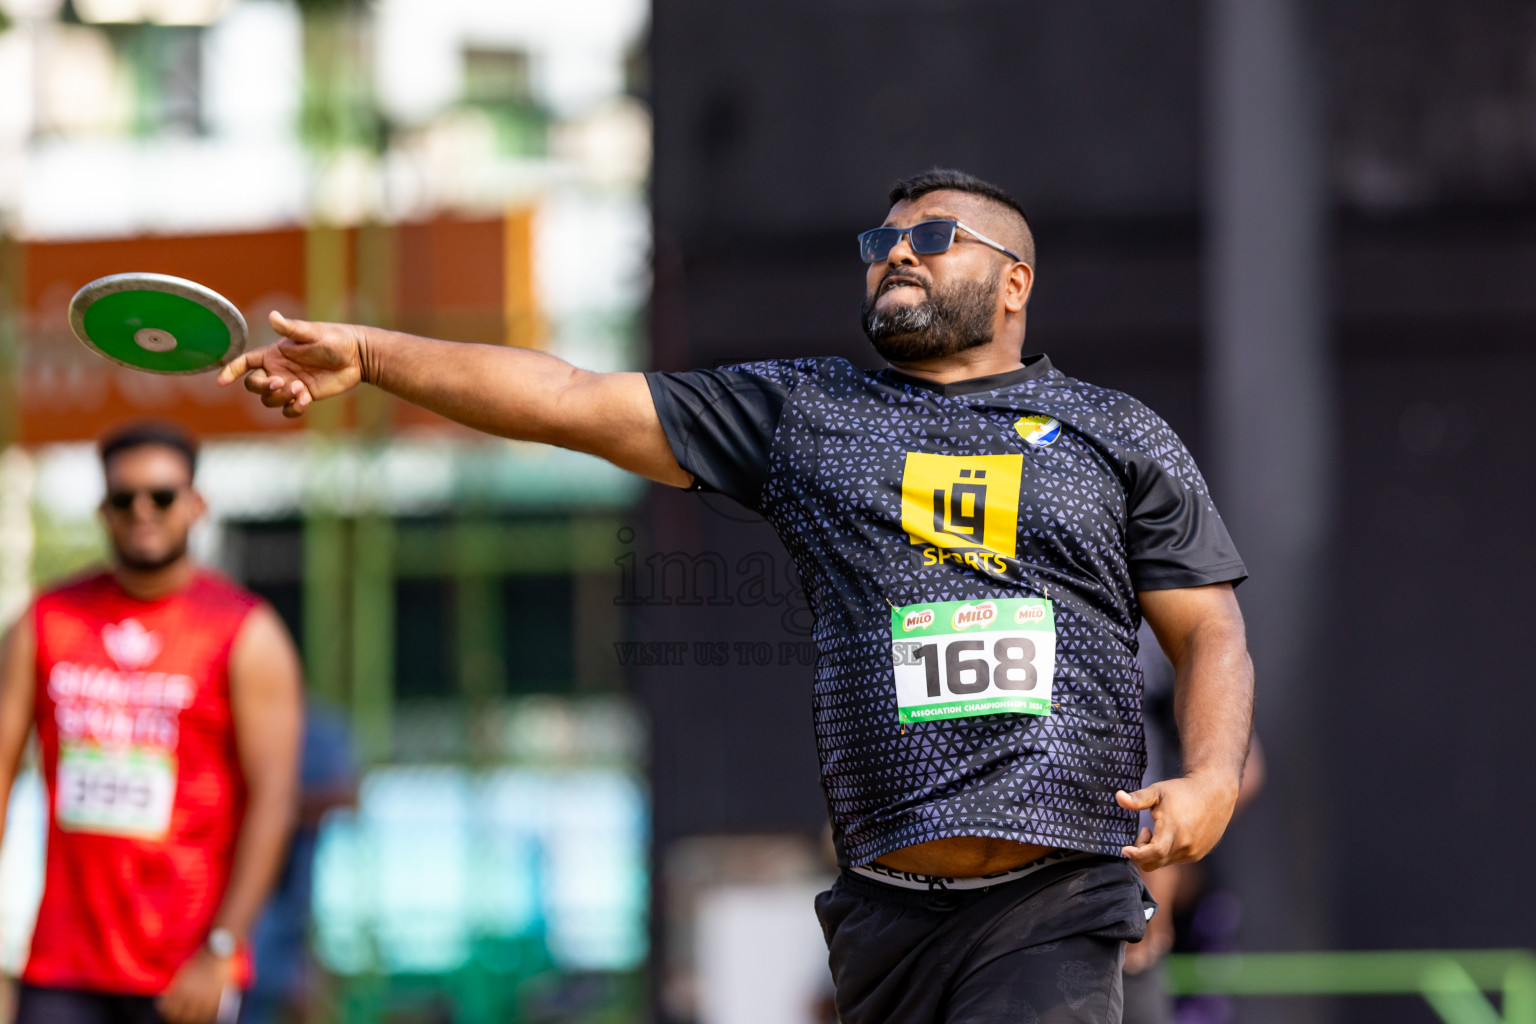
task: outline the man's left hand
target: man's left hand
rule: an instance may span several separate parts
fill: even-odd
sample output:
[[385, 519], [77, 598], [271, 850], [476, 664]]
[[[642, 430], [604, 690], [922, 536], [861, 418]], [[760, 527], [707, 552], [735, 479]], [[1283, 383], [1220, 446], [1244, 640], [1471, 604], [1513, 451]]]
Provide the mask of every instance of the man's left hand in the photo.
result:
[[156, 1001], [156, 1008], [169, 1024], [208, 1024], [216, 1019], [224, 991], [234, 984], [234, 960], [230, 958], [219, 958], [206, 948], [201, 948], [182, 966], [169, 986]]
[[1150, 810], [1154, 827], [1142, 828], [1134, 845], [1122, 848], [1122, 853], [1144, 871], [1152, 871], [1167, 865], [1199, 860], [1213, 848], [1221, 837], [1232, 815], [1239, 786], [1237, 779], [1194, 775], [1162, 781], [1135, 792], [1116, 791], [1116, 800], [1122, 808], [1135, 811]]

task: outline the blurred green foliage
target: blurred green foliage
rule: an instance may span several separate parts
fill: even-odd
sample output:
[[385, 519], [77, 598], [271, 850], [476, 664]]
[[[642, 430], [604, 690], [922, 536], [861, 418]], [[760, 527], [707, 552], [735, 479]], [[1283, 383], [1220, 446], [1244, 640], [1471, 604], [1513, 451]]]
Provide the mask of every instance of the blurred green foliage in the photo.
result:
[[40, 510], [34, 513], [34, 549], [32, 569], [34, 583], [40, 587], [47, 586], [95, 566], [104, 566], [109, 558], [105, 535], [96, 520], [62, 520]]
[[310, 148], [324, 152], [352, 148], [381, 152], [387, 140], [387, 129], [372, 90], [372, 53], [365, 11], [367, 5], [353, 0], [308, 0], [300, 5], [304, 11], [304, 54], [305, 70], [300, 133]]
[[360, 11], [370, 6], [369, 0], [297, 0], [297, 6], [306, 15], [317, 12], [326, 13], [341, 11]]

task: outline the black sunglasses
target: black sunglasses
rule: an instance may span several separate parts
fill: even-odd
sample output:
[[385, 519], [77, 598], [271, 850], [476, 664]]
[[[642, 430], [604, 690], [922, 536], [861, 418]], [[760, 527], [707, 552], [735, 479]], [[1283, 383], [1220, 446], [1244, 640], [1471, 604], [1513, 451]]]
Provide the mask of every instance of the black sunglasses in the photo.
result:
[[175, 503], [181, 493], [179, 489], [171, 488], [156, 488], [147, 490], [129, 489], [112, 491], [107, 495], [106, 504], [115, 511], [123, 512], [131, 510], [140, 494], [147, 494], [154, 506], [159, 510], [167, 510]]
[[964, 230], [976, 240], [1009, 256], [1017, 262], [1023, 262], [1016, 253], [961, 222], [950, 219], [938, 219], [921, 222], [907, 228], [879, 227], [862, 232], [858, 237], [861, 257], [864, 263], [875, 263], [885, 260], [904, 235], [908, 237], [913, 252], [920, 255], [932, 255], [947, 251], [956, 239], [956, 229]]

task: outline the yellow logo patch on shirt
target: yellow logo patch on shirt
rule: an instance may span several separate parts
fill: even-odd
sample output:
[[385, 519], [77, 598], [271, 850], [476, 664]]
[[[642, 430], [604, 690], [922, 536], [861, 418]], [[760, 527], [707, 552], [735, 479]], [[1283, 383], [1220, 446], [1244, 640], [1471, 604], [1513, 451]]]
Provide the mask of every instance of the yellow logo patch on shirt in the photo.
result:
[[992, 553], [1009, 559], [1016, 555], [1018, 510], [1023, 458], [1021, 454], [960, 456], [907, 452], [902, 477], [902, 525], [913, 545], [929, 545], [942, 551]]

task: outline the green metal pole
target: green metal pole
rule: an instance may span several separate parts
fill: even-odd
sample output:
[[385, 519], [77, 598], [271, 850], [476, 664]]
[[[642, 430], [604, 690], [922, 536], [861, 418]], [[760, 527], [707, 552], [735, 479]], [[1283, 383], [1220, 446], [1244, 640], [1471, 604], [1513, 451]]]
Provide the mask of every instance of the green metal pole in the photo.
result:
[[[396, 528], [390, 516], [377, 510], [376, 496], [363, 494], [361, 505], [369, 509], [356, 518], [352, 540], [351, 618], [351, 675], [354, 729], [359, 748], [369, 761], [389, 761], [394, 749]], [[395, 237], [392, 228], [374, 223], [357, 229], [357, 278], [355, 315], [359, 322], [391, 327], [394, 319]], [[377, 480], [389, 427], [391, 400], [387, 394], [369, 386], [355, 393], [354, 406], [357, 430], [366, 447], [363, 480]]]
[[500, 575], [487, 571], [486, 544], [494, 544], [500, 534], [495, 528], [461, 521], [452, 525], [455, 585], [454, 624], [457, 679], [470, 725], [470, 753], [477, 760], [493, 759], [499, 748], [496, 740], [477, 728], [492, 703], [507, 692], [508, 656], [502, 630], [504, 611]]
[[613, 692], [621, 688], [622, 678], [614, 654], [615, 644], [624, 639], [624, 622], [621, 608], [615, 604], [613, 564], [622, 549], [616, 538], [619, 523], [604, 517], [578, 521], [571, 524], [571, 571], [573, 575], [573, 642], [575, 646], [575, 689], [578, 693]]
[[1536, 1024], [1536, 958], [1512, 964], [1505, 973], [1503, 1007], [1506, 1024]]
[[1485, 997], [1477, 984], [1462, 966], [1453, 960], [1447, 959], [1424, 970], [1420, 986], [1425, 999], [1446, 1024], [1503, 1024], [1503, 1019]]
[[303, 534], [304, 569], [303, 578], [303, 596], [304, 660], [309, 689], [326, 701], [341, 708], [348, 703], [346, 633], [347, 621], [346, 580], [348, 564], [347, 525], [340, 517], [312, 507], [306, 511]]
[[351, 692], [355, 740], [364, 759], [373, 763], [390, 759], [393, 749], [395, 601], [394, 596], [394, 523], [385, 515], [364, 515], [355, 521], [352, 538], [351, 614]]
[[[1170, 992], [1181, 995], [1214, 994], [1237, 996], [1317, 996], [1422, 995], [1446, 1024], [1536, 1024], [1536, 955], [1527, 949], [1464, 950], [1338, 951], [1187, 955], [1170, 956], [1167, 961]], [[1504, 990], [1504, 1016], [1500, 1015], [1482, 993]]]
[[[349, 701], [348, 660], [349, 541], [347, 525], [336, 512], [341, 496], [335, 493], [335, 476], [331, 462], [336, 452], [334, 435], [341, 423], [342, 408], [335, 400], [315, 404], [307, 414], [309, 431], [307, 459], [309, 473], [304, 524], [304, 648], [306, 668], [313, 691], [342, 707]], [[309, 318], [335, 320], [346, 316], [346, 237], [343, 231], [323, 224], [308, 227], [305, 238], [306, 311]]]

